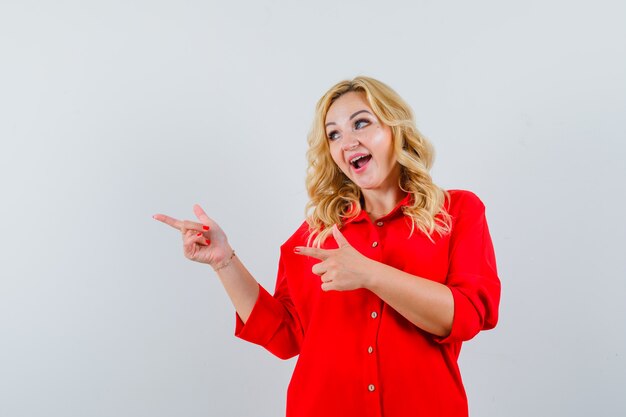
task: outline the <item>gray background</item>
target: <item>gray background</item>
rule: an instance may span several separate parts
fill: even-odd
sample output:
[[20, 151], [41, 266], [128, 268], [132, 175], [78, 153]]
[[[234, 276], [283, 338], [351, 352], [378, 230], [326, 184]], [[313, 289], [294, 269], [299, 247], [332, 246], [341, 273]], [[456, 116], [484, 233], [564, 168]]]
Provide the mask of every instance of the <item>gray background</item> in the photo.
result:
[[455, 1], [319, 1], [313, 2], [263, 1], [233, 2], [195, 1], [0, 1], [0, 279], [0, 416], [277, 416], [283, 414], [286, 388], [294, 361], [279, 361], [264, 350], [234, 338], [234, 310], [209, 267], [187, 261], [182, 255], [179, 234], [150, 218], [156, 212], [192, 219], [192, 205], [199, 202], [222, 226], [245, 263], [263, 285], [273, 290], [279, 246], [303, 221], [306, 138], [316, 101], [334, 82], [363, 73], [390, 83], [414, 108], [420, 129], [432, 140], [438, 153], [433, 176], [442, 187], [472, 189], [486, 204], [503, 286], [500, 326], [465, 344], [460, 360], [473, 416], [622, 416], [626, 414], [626, 303], [623, 206], [626, 97], [626, 8], [622, 1]]

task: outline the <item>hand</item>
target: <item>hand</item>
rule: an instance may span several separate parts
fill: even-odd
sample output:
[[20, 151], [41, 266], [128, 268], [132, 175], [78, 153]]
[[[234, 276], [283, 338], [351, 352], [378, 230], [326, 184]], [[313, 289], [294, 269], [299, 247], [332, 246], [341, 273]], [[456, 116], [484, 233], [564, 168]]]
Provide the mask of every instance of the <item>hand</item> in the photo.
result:
[[232, 253], [232, 249], [229, 245], [225, 234], [216, 222], [209, 218], [201, 207], [196, 204], [193, 209], [196, 216], [201, 223], [187, 220], [180, 220], [161, 214], [154, 215], [153, 218], [179, 230], [182, 234], [184, 255], [189, 259], [198, 262], [209, 264], [214, 268], [230, 257]]
[[298, 254], [314, 257], [323, 261], [316, 264], [311, 268], [313, 273], [321, 276], [321, 290], [328, 291], [332, 290], [343, 291], [353, 290], [361, 288], [367, 288], [374, 261], [362, 255], [352, 246], [334, 224], [332, 231], [334, 237], [339, 247], [338, 249], [327, 250], [318, 248], [306, 247], [297, 247], [293, 250]]

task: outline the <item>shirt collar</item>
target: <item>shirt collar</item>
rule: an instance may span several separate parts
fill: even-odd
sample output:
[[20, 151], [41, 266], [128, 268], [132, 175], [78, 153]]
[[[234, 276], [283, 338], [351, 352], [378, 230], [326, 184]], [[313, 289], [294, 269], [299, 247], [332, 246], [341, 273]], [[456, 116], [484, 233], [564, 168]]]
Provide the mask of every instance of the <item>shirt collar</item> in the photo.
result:
[[[381, 221], [388, 220], [399, 215], [403, 215], [402, 207], [407, 206], [411, 204], [411, 194], [407, 193], [403, 199], [399, 201], [395, 207], [387, 214], [377, 220]], [[353, 202], [352, 209], [347, 212], [351, 213], [353, 208], [354, 210], [357, 205], [356, 211], [359, 213], [355, 217], [347, 218], [344, 224], [369, 220], [369, 217], [365, 210], [361, 209], [360, 204], [354, 203]]]

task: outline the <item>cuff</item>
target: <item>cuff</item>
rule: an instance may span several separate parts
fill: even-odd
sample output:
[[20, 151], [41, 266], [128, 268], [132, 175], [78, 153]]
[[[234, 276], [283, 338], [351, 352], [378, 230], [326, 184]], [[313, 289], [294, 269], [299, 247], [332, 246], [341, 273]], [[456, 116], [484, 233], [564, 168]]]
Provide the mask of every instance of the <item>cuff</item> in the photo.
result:
[[247, 341], [257, 344], [265, 346], [277, 331], [283, 320], [284, 311], [284, 307], [259, 284], [259, 295], [251, 313], [245, 324], [236, 313], [236, 319], [235, 336]]
[[453, 296], [454, 304], [454, 313], [451, 332], [446, 336], [442, 337], [434, 336], [433, 338], [436, 342], [441, 344], [467, 341], [474, 337], [481, 329], [481, 321], [475, 307], [468, 298], [463, 293], [461, 289], [454, 287], [450, 287]]

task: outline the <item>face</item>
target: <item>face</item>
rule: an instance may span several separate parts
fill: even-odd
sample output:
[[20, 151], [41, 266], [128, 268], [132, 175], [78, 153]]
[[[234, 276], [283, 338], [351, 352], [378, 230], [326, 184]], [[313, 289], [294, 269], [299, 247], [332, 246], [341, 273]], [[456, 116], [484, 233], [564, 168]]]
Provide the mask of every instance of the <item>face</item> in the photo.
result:
[[359, 92], [349, 92], [341, 96], [332, 104], [327, 113], [325, 122], [326, 126], [326, 134], [332, 158], [346, 176], [363, 190], [386, 190], [390, 188], [398, 188], [398, 181], [400, 173], [400, 168], [393, 151], [392, 135], [391, 128], [379, 121], [370, 107], [364, 94]]

